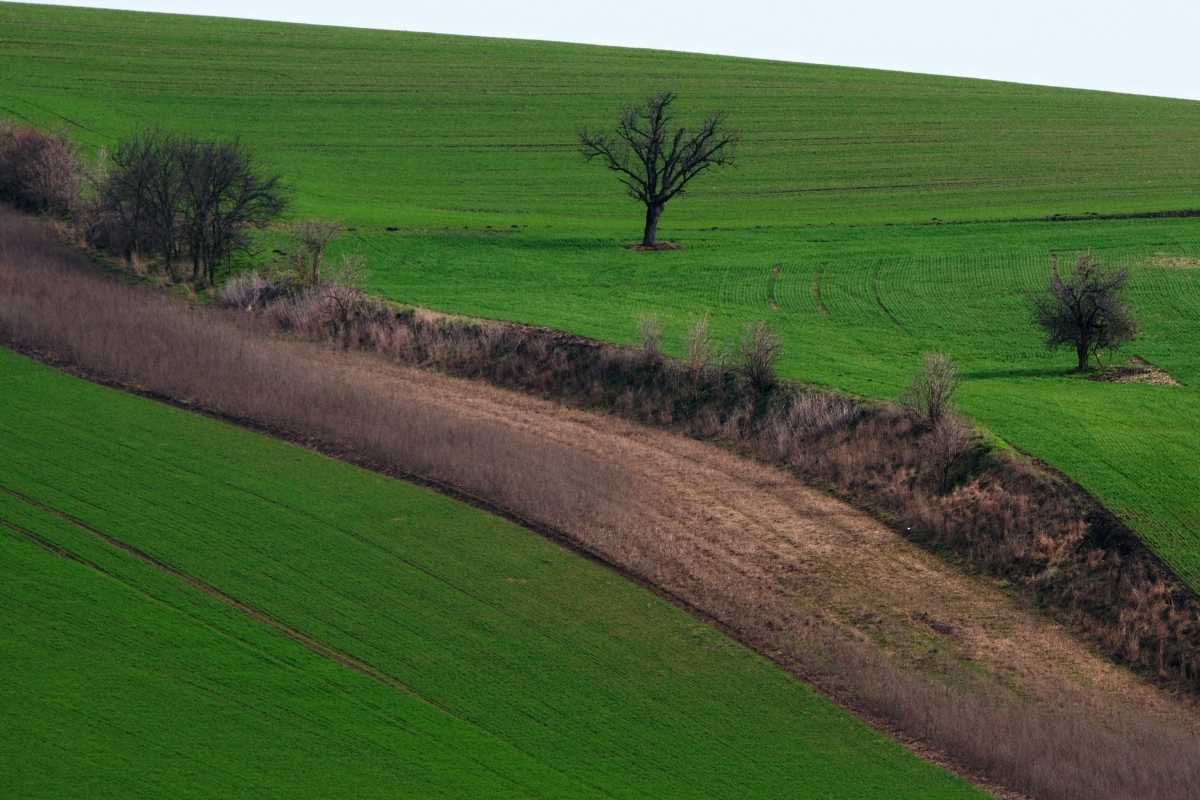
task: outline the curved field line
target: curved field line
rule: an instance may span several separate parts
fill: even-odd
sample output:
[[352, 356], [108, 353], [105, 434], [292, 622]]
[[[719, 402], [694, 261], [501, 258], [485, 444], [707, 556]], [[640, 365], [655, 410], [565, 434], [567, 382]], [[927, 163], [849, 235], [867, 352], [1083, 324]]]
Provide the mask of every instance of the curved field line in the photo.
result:
[[817, 312], [823, 316], [829, 316], [829, 310], [823, 300], [821, 292], [821, 282], [824, 271], [824, 265], [818, 267], [814, 273], [811, 288], [811, 292]]
[[882, 268], [882, 262], [874, 267], [871, 272], [871, 286], [875, 303], [883, 312], [893, 324], [903, 332], [908, 333], [904, 325], [900, 320], [883, 301], [881, 295], [879, 285], [879, 275]]
[[780, 307], [777, 295], [777, 291], [780, 281], [782, 265], [776, 264], [771, 267], [767, 297], [768, 305], [772, 311], [778, 311]]
[[[404, 683], [356, 657], [323, 643], [275, 618], [271, 615], [178, 568], [79, 519], [68, 513], [43, 503], [22, 493], [0, 484], [0, 491], [31, 507], [52, 515], [87, 533], [111, 547], [127, 554], [159, 571], [167, 574], [206, 594], [242, 614], [280, 633], [321, 657], [334, 661], [391, 688], [399, 690], [452, 715], [452, 713], [415, 692]], [[23, 535], [46, 549], [89, 566], [93, 565], [70, 551], [32, 532], [1, 519], [0, 524]]]
[[[277, 632], [315, 654], [365, 676], [387, 687], [400, 692], [448, 716], [461, 721], [489, 736], [500, 738], [509, 746], [537, 760], [533, 754], [518, 747], [515, 743], [460, 715], [453, 710], [420, 694], [402, 681], [359, 658], [310, 636], [256, 607], [225, 592], [219, 588], [132, 545], [68, 513], [0, 484], [0, 491], [22, 503], [56, 517], [99, 540], [110, 547], [126, 554], [158, 571], [175, 578], [256, 622]], [[44, 549], [106, 574], [111, 574], [100, 566], [37, 534], [0, 518], [0, 525], [26, 538]], [[613, 796], [601, 786], [587, 781], [589, 787], [608, 797]], [[540, 762], [562, 775], [561, 771], [546, 762]]]

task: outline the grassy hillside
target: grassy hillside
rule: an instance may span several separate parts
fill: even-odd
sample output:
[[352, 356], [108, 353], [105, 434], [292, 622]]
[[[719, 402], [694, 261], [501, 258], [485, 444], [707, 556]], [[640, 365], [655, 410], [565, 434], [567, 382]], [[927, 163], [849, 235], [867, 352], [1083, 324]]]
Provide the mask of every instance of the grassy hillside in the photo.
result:
[[[295, 214], [341, 218], [357, 230], [345, 245], [370, 254], [374, 289], [391, 297], [448, 310], [552, 325], [593, 336], [628, 341], [640, 314], [658, 314], [674, 347], [689, 321], [708, 313], [718, 334], [731, 338], [748, 320], [768, 318], [786, 338], [785, 373], [870, 396], [895, 397], [923, 350], [945, 349], [961, 362], [967, 377], [961, 407], [998, 435], [1062, 468], [1124, 515], [1187, 579], [1200, 586], [1200, 532], [1198, 348], [1200, 221], [1191, 218], [1037, 222], [1048, 215], [1131, 214], [1200, 207], [1200, 103], [894, 73], [610, 48], [0, 5], [0, 113], [67, 127], [87, 146], [102, 146], [135, 126], [151, 123], [208, 134], [239, 135], [285, 171], [295, 187]], [[683, 109], [725, 108], [745, 133], [739, 166], [698, 183], [694, 195], [668, 207], [661, 232], [684, 245], [678, 252], [646, 255], [621, 249], [639, 233], [639, 212], [605, 171], [582, 163], [572, 144], [577, 126], [608, 123], [618, 103], [667, 85], [679, 91]], [[1022, 293], [1045, 279], [1049, 252], [1088, 250], [1133, 268], [1133, 299], [1144, 333], [1130, 351], [1161, 365], [1186, 385], [1178, 388], [1097, 384], [1064, 373], [1071, 356], [1045, 354], [1029, 324]]]
[[[0, 742], [0, 793], [7, 797], [115, 796], [396, 797], [971, 797], [974, 791], [866, 728], [767, 662], [610, 572], [503, 521], [430, 493], [229, 426], [77, 380], [0, 349], [0, 440], [0, 602], [8, 612], [0, 637], [0, 704], [6, 711]], [[143, 552], [384, 675], [385, 683], [337, 664], [96, 535], [96, 530]]]

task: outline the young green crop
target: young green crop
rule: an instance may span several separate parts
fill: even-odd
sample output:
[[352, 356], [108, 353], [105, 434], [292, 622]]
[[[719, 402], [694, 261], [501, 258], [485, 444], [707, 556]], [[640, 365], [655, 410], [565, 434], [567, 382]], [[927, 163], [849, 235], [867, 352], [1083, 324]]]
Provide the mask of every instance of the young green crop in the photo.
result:
[[[1194, 586], [1200, 586], [1199, 378], [1200, 220], [1185, 218], [1046, 222], [1037, 217], [1183, 212], [1200, 204], [1200, 103], [909, 74], [626, 49], [0, 4], [0, 27], [12, 33], [0, 49], [1, 113], [62, 126], [93, 149], [147, 123], [206, 135], [241, 136], [291, 179], [297, 217], [338, 218], [356, 230], [341, 246], [368, 254], [374, 290], [396, 299], [454, 311], [555, 326], [582, 334], [629, 342], [642, 315], [662, 319], [674, 353], [689, 321], [709, 313], [716, 333], [732, 339], [748, 322], [767, 319], [784, 337], [786, 375], [876, 397], [895, 397], [929, 349], [950, 353], [963, 369], [960, 407], [1003, 439], [1061, 468], [1123, 516]], [[621, 103], [665, 87], [678, 91], [680, 112], [723, 109], [743, 135], [737, 167], [711, 176], [664, 214], [659, 234], [683, 245], [679, 251], [647, 254], [626, 251], [641, 229], [640, 211], [602, 170], [589, 169], [575, 148], [578, 127], [607, 124]], [[1128, 350], [1170, 371], [1183, 387], [1102, 384], [1069, 375], [1070, 359], [1044, 352], [1030, 323], [1025, 294], [1049, 275], [1049, 253], [1087, 250], [1132, 269], [1131, 301], [1143, 335]]]
[[[6, 711], [0, 734], [0, 794], [7, 797], [115, 796], [460, 797], [977, 797], [976, 791], [875, 733], [771, 664], [621, 577], [514, 525], [433, 493], [208, 419], [87, 383], [0, 349], [0, 442], [0, 603], [7, 611], [0, 635], [0, 704]], [[390, 678], [386, 684], [325, 658], [180, 579], [112, 545], [57, 512], [128, 544]]]

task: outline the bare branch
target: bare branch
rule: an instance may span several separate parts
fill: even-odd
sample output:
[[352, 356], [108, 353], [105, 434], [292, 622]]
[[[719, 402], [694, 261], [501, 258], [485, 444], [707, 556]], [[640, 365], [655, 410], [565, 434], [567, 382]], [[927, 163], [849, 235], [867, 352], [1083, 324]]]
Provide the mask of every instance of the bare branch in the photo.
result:
[[681, 126], [675, 129], [671, 108], [676, 99], [674, 92], [662, 91], [649, 98], [641, 105], [627, 105], [620, 110], [615, 132], [612, 136], [580, 130], [579, 143], [586, 160], [600, 159], [609, 170], [616, 172], [632, 197], [645, 204], [647, 211], [642, 244], [649, 247], [655, 244], [657, 222], [666, 203], [683, 192], [691, 181], [707, 169], [734, 164], [734, 148], [738, 140], [737, 134], [726, 129], [725, 116], [721, 113], [710, 114], [694, 133]]

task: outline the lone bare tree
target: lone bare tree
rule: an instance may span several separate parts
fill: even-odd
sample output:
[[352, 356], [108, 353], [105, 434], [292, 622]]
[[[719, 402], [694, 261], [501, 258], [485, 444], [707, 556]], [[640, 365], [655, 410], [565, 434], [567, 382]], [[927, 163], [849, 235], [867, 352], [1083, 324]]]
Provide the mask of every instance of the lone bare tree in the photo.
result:
[[586, 160], [600, 159], [608, 169], [618, 173], [630, 196], [644, 204], [646, 209], [642, 246], [655, 247], [659, 219], [667, 202], [684, 192], [686, 187], [696, 176], [713, 167], [731, 165], [734, 161], [734, 149], [739, 136], [726, 128], [724, 113], [711, 113], [696, 131], [690, 132], [684, 127], [673, 128], [674, 118], [670, 110], [677, 96], [666, 90], [649, 98], [641, 105], [627, 105], [621, 111], [616, 131], [612, 134], [581, 130], [577, 137]]
[[1034, 321], [1045, 333], [1047, 347], [1051, 349], [1067, 346], [1075, 348], [1078, 372], [1088, 371], [1091, 357], [1103, 350], [1113, 350], [1136, 337], [1137, 327], [1121, 295], [1128, 282], [1128, 273], [1126, 269], [1107, 270], [1088, 253], [1078, 257], [1073, 270], [1065, 277], [1060, 274], [1056, 256], [1052, 263], [1052, 274], [1048, 286], [1032, 299]]
[[949, 408], [952, 399], [958, 388], [960, 380], [958, 367], [947, 355], [936, 353], [923, 354], [921, 367], [914, 376], [909, 389], [902, 401], [917, 412], [931, 428], [936, 428], [945, 416]]

